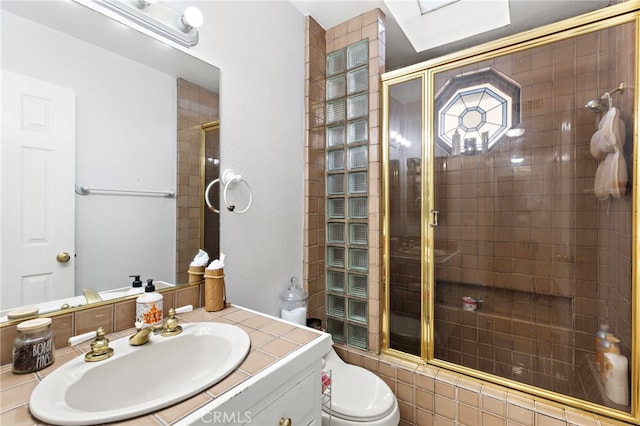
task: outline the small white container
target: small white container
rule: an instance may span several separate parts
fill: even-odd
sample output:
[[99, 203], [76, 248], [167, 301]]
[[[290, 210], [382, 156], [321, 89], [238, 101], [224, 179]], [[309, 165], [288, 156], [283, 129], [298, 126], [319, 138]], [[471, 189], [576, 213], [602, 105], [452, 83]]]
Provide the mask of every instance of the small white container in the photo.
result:
[[303, 288], [297, 285], [295, 276], [291, 278], [291, 284], [286, 289], [281, 292], [280, 297], [282, 301], [281, 318], [288, 321], [301, 325], [306, 325], [307, 305], [308, 294]]

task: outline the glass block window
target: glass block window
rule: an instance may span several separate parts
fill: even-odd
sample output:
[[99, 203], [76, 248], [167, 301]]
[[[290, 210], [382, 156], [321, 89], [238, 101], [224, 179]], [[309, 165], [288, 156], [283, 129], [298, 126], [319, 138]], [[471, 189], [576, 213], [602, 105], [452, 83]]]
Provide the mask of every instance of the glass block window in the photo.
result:
[[328, 124], [326, 128], [326, 196], [327, 200], [326, 231], [326, 301], [327, 331], [332, 334], [334, 341], [365, 350], [368, 348], [368, 245], [368, 211], [369, 97], [368, 40], [363, 40], [327, 55], [326, 115]]
[[347, 127], [347, 143], [349, 144], [361, 142], [366, 142], [368, 139], [368, 130], [367, 126], [368, 124], [367, 120], [357, 120], [349, 123]]
[[344, 144], [345, 140], [345, 129], [344, 125], [336, 125], [338, 126], [328, 127], [327, 130], [327, 145], [331, 147], [334, 146], [340, 146], [340, 147]]
[[332, 78], [327, 79], [327, 99], [334, 99], [339, 97], [343, 97], [345, 93], [345, 79], [343, 75], [339, 75]]
[[338, 74], [344, 73], [346, 66], [346, 51], [343, 49], [330, 53], [327, 57], [327, 67], [326, 72], [328, 76], [332, 76]]
[[366, 275], [352, 274], [350, 273], [348, 276], [348, 293], [353, 296], [361, 298], [366, 298], [368, 293], [367, 288], [367, 279]]

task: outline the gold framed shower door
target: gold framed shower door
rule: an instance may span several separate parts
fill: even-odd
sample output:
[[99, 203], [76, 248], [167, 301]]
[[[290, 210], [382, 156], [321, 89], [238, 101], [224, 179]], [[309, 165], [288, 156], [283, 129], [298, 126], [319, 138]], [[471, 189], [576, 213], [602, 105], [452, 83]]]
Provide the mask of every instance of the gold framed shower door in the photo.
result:
[[[640, 325], [638, 281], [638, 169], [638, 71], [639, 15], [637, 2], [628, 2], [461, 52], [388, 73], [383, 76], [383, 144], [385, 280], [382, 347], [387, 353], [423, 362], [599, 414], [629, 422], [640, 423]], [[590, 100], [611, 92], [611, 101], [624, 125], [624, 138], [619, 143], [615, 191], [601, 192], [595, 177], [606, 157], [594, 158], [590, 142], [605, 114], [582, 107]], [[628, 366], [628, 401], [609, 389], [602, 378], [596, 358], [595, 331], [605, 323]]]

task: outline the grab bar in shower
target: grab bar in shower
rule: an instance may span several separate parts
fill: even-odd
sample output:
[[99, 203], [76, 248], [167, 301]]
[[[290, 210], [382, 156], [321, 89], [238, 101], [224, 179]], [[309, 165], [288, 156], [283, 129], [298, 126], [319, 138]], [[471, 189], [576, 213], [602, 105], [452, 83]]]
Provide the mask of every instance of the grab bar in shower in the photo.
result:
[[92, 193], [106, 193], [120, 195], [130, 195], [153, 196], [160, 196], [169, 198], [173, 198], [175, 195], [175, 191], [167, 190], [169, 191], [145, 190], [124, 189], [104, 188], [95, 188], [89, 187], [85, 185], [75, 184], [75, 192], [80, 195], [88, 195]]

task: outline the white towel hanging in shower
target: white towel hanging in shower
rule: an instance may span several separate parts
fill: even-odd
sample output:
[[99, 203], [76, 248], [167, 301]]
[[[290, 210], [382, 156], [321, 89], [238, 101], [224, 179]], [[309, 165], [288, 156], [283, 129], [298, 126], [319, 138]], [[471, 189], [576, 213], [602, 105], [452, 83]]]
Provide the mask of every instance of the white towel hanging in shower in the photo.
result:
[[614, 152], [617, 148], [621, 149], [625, 141], [625, 133], [624, 124], [619, 116], [619, 110], [612, 106], [602, 118], [599, 124], [598, 129], [591, 138], [590, 148], [592, 156], [596, 159], [603, 160], [609, 154]]
[[600, 122], [597, 130], [592, 137], [590, 147], [592, 156], [596, 159], [602, 160], [596, 171], [594, 186], [594, 193], [599, 200], [605, 200], [610, 196], [616, 199], [621, 197], [625, 192], [628, 178], [626, 164], [622, 150], [626, 138], [624, 123], [620, 117], [619, 110], [612, 106], [603, 117]]
[[620, 198], [625, 192], [628, 178], [626, 164], [623, 155], [619, 150], [613, 153], [608, 155], [599, 165], [596, 171], [594, 189], [596, 197], [600, 200], [605, 200], [610, 196], [616, 199]]

